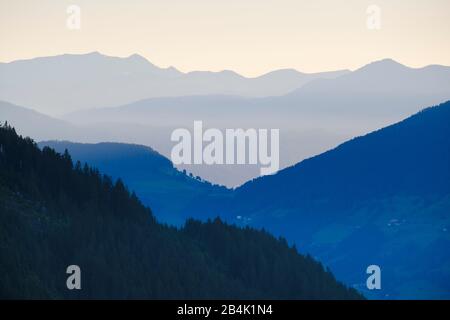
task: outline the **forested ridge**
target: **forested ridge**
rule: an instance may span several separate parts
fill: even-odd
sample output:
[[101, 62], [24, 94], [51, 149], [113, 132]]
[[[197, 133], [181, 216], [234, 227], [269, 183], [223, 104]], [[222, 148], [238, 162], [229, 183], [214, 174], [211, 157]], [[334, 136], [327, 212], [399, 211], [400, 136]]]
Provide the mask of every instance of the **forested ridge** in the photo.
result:
[[[183, 228], [179, 229], [158, 223], [149, 208], [143, 206], [137, 197], [119, 180], [115, 181], [87, 165], [73, 164], [69, 153], [59, 154], [47, 147], [40, 150], [31, 139], [18, 136], [14, 129], [5, 124], [0, 129], [0, 298], [167, 298], [171, 299], [222, 298], [255, 299], [259, 298], [290, 299], [363, 299], [358, 292], [341, 284], [319, 263], [310, 257], [301, 255], [283, 239], [276, 239], [266, 232], [228, 225], [217, 219], [203, 223], [189, 219]], [[81, 290], [68, 290], [66, 286], [66, 267], [74, 264], [81, 267]]]

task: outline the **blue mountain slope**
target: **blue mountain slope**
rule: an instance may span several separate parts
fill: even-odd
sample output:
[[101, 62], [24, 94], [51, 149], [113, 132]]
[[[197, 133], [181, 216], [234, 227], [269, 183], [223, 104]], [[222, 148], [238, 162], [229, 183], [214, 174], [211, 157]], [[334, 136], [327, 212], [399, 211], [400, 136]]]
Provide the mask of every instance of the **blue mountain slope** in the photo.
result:
[[177, 170], [170, 161], [149, 147], [138, 145], [114, 143], [82, 144], [63, 141], [48, 141], [39, 143], [39, 147], [48, 146], [62, 153], [66, 148], [75, 161], [85, 162], [97, 168], [102, 172], [116, 178], [121, 178], [139, 197], [144, 204], [151, 205], [156, 216], [160, 220], [167, 223], [179, 225], [194, 212], [186, 212], [185, 207], [192, 207], [191, 202], [197, 203], [208, 194], [211, 198], [215, 194], [226, 194], [230, 191], [224, 187], [213, 185], [206, 181], [202, 181]]

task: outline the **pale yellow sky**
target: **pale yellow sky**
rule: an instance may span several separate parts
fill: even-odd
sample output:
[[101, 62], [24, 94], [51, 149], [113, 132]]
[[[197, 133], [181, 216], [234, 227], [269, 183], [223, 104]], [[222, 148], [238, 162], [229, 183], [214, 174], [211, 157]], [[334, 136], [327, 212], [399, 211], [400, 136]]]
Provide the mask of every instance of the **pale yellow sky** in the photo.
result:
[[[219, 0], [0, 0], [0, 61], [5, 62], [20, 59], [68, 53], [85, 53], [95, 51], [114, 56], [126, 56], [136, 53], [143, 55], [153, 63], [161, 67], [174, 66], [182, 71], [203, 70], [216, 71], [230, 69], [247, 76], [255, 76], [271, 70], [282, 68], [293, 68], [306, 72], [312, 72], [346, 68], [354, 69], [374, 60], [392, 58], [409, 66], [418, 67], [430, 64], [450, 65], [450, 0]], [[67, 17], [66, 8], [73, 4], [81, 8], [81, 30], [70, 30], [66, 25]], [[366, 11], [369, 5], [377, 5], [381, 10], [381, 30], [371, 30], [367, 28], [368, 15]]]

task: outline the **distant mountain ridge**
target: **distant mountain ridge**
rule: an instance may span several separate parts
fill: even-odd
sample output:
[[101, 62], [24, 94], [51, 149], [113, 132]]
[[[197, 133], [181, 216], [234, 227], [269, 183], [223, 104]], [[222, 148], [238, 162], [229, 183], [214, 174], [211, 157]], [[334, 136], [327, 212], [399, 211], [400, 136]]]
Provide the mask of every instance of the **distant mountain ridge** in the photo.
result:
[[[421, 110], [424, 106], [437, 104], [450, 99], [450, 67], [442, 66], [430, 66], [422, 68], [410, 68], [390, 59], [385, 59], [364, 66], [359, 69], [336, 78], [312, 80], [293, 92], [282, 96], [251, 98], [245, 97], [216, 95], [150, 98], [117, 107], [89, 109], [69, 114], [62, 119], [75, 123], [116, 127], [120, 124], [126, 126], [139, 125], [148, 127], [147, 137], [151, 136], [156, 141], [151, 145], [167, 157], [170, 156], [171, 142], [168, 138], [173, 130], [180, 128], [192, 128], [194, 120], [202, 120], [205, 126], [224, 130], [228, 128], [280, 128], [280, 167], [284, 168], [330, 149], [351, 138], [370, 132], [397, 122]], [[191, 165], [186, 169], [211, 181], [231, 187], [239, 186], [248, 180], [258, 176], [257, 167], [223, 166], [200, 166]]]
[[250, 96], [264, 96], [285, 94], [316, 78], [333, 78], [349, 72], [346, 70], [308, 74], [292, 70], [279, 70], [254, 78], [247, 78], [231, 71], [214, 72], [198, 71], [183, 73], [173, 67], [159, 68], [140, 55], [135, 54], [125, 58], [112, 57], [95, 52], [85, 54], [71, 54], [14, 61], [0, 64], [0, 99], [16, 104], [28, 106], [40, 112], [52, 115], [60, 115], [87, 108], [112, 106], [124, 104], [151, 97], [220, 94]]
[[[16, 113], [10, 103], [6, 108], [0, 103], [0, 118], [9, 119], [20, 131], [33, 137], [37, 140], [63, 140], [94, 143], [108, 141], [147, 145], [169, 158], [173, 144], [169, 136], [177, 128], [192, 129], [194, 120], [202, 120], [205, 127], [216, 128], [223, 130], [230, 128], [280, 128], [280, 168], [282, 169], [330, 149], [349, 139], [386, 126], [399, 121], [428, 105], [433, 105], [450, 99], [450, 67], [434, 65], [421, 68], [410, 68], [390, 59], [385, 59], [371, 63], [356, 70], [331, 79], [314, 79], [289, 94], [269, 97], [249, 97], [219, 94], [144, 98], [135, 102], [107, 108], [96, 108], [70, 113], [60, 118], [65, 122], [46, 121], [44, 116], [33, 113]], [[123, 80], [123, 71], [130, 63], [133, 76], [139, 81], [161, 71], [140, 56], [125, 58], [104, 57], [97, 53], [89, 55], [75, 55], [68, 58], [88, 62], [92, 76], [87, 82], [83, 79], [86, 67], [76, 69], [70, 87], [71, 92], [62, 98], [71, 100], [57, 105], [70, 104], [90, 96], [80, 88], [88, 88], [101, 98], [113, 99], [114, 95], [145, 87], [136, 86], [128, 79], [125, 86], [115, 87], [116, 75]], [[259, 165], [185, 165], [178, 167], [215, 183], [234, 188], [260, 175]], [[38, 90], [39, 86], [31, 85], [40, 93], [49, 94], [50, 99], [57, 98], [59, 85], [67, 86], [64, 81], [48, 85], [36, 75], [34, 81], [38, 84], [42, 82], [44, 86]], [[208, 79], [208, 85], [212, 85], [216, 77], [238, 77], [234, 73], [226, 71], [219, 74], [196, 72], [188, 74], [193, 78]], [[18, 91], [20, 97], [34, 97], [23, 92], [19, 82], [28, 77], [5, 77], [8, 83], [18, 82], [8, 88]], [[152, 89], [162, 93], [157, 87], [167, 82], [173, 83], [171, 77], [179, 77], [173, 69], [167, 77], [158, 76]], [[101, 81], [96, 81], [97, 74], [108, 75], [104, 93], [94, 90]], [[268, 78], [296, 74], [289, 70], [266, 74]], [[65, 68], [59, 66], [56, 73], [63, 77]], [[134, 101], [138, 98], [133, 92], [128, 100]], [[25, 72], [30, 61], [25, 61], [23, 67]], [[203, 87], [203, 82], [195, 82], [195, 86]], [[221, 92], [231, 87], [227, 85], [221, 88]], [[45, 61], [55, 62], [50, 58], [41, 58]], [[68, 57], [59, 57], [63, 62]], [[88, 104], [83, 104], [83, 108], [88, 108]], [[7, 74], [0, 73], [0, 83], [1, 77]], [[113, 105], [120, 104], [118, 99]], [[23, 121], [28, 118], [34, 121]]]

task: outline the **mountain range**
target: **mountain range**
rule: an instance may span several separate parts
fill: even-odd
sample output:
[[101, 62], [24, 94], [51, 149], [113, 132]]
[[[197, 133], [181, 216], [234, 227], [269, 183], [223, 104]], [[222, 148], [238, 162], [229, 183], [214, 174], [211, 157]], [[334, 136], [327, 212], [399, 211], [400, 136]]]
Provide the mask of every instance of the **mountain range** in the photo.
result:
[[450, 255], [448, 249], [450, 245], [450, 218], [448, 214], [450, 206], [450, 101], [438, 106], [426, 109], [400, 122], [364, 136], [355, 138], [329, 151], [281, 171], [276, 175], [260, 178], [245, 184], [236, 190], [229, 204], [221, 206], [233, 221], [251, 221], [250, 225], [266, 228], [275, 234], [281, 234], [297, 244], [302, 251], [308, 252], [328, 264], [340, 279], [357, 287], [364, 286], [364, 277], [361, 271], [365, 266], [372, 264], [380, 265], [384, 273], [384, 287], [377, 297], [428, 298], [448, 298], [450, 291]]
[[30, 107], [38, 111], [51, 115], [59, 115], [78, 110], [97, 107], [116, 106], [151, 97], [222, 94], [248, 96], [283, 95], [314, 79], [323, 78], [335, 78], [350, 71], [344, 70], [309, 74], [290, 69], [272, 71], [256, 78], [247, 78], [232, 71], [225, 70], [220, 72], [198, 71], [183, 73], [173, 67], [159, 68], [140, 55], [135, 54], [125, 58], [107, 56], [96, 52], [85, 54], [67, 54], [50, 57], [43, 57], [0, 64], [0, 99], [16, 104]]
[[[130, 193], [121, 180], [113, 182], [111, 178], [86, 165], [73, 164], [69, 153], [59, 154], [49, 148], [40, 149], [30, 138], [21, 138], [9, 125], [0, 125], [0, 232], [1, 236], [0, 257], [0, 298], [6, 299], [237, 299], [363, 299], [360, 293], [336, 281], [332, 274], [311, 257], [301, 255], [283, 239], [276, 239], [267, 233], [248, 228], [243, 229], [225, 224], [218, 218], [204, 223], [189, 219], [180, 230], [160, 224], [155, 219], [150, 208], [143, 206], [134, 193]], [[66, 271], [75, 268], [81, 272], [78, 290], [68, 290], [71, 279]]]
[[[447, 249], [450, 244], [450, 220], [447, 212], [450, 206], [450, 101], [438, 106], [426, 109], [396, 124], [350, 140], [327, 152], [280, 171], [275, 175], [258, 178], [234, 190], [225, 189], [200, 181], [194, 181], [181, 172], [177, 171], [189, 184], [198, 183], [205, 186], [198, 189], [207, 191], [200, 196], [179, 203], [183, 208], [174, 209], [171, 204], [155, 201], [161, 209], [158, 219], [168, 222], [181, 221], [190, 216], [205, 219], [219, 215], [228, 222], [243, 226], [250, 226], [267, 230], [276, 235], [283, 235], [301, 251], [312, 255], [329, 266], [339, 279], [361, 290], [366, 296], [380, 298], [445, 298], [450, 296], [450, 257]], [[62, 151], [66, 148], [79, 160], [88, 162], [104, 171], [121, 177], [132, 185], [137, 194], [144, 193], [143, 199], [150, 201], [151, 194], [158, 195], [158, 188], [163, 188], [166, 196], [171, 193], [165, 188], [173, 183], [169, 175], [162, 176], [157, 186], [149, 186], [145, 174], [141, 177], [132, 174], [137, 161], [129, 154], [136, 146], [120, 145], [103, 145], [107, 150], [119, 148], [123, 154], [130, 155], [119, 164], [109, 150], [93, 155], [95, 149], [102, 150], [102, 146], [73, 144], [63, 142], [43, 143]], [[383, 273], [383, 290], [374, 292], [365, 290], [365, 268], [372, 264], [380, 265]], [[160, 170], [152, 159], [142, 172]], [[150, 157], [161, 157], [146, 148], [141, 150]], [[166, 160], [164, 168], [174, 170]], [[166, 217], [167, 210], [172, 213]]]
[[[450, 98], [450, 67], [435, 65], [418, 68], [411, 68], [390, 59], [376, 61], [353, 71], [306, 75], [290, 70], [276, 71], [257, 78], [248, 79], [231, 72], [214, 73], [208, 72], [181, 73], [172, 68], [162, 70], [136, 54], [127, 58], [108, 57], [97, 53], [82, 55], [64, 55], [0, 64], [0, 99], [21, 105], [36, 112], [58, 116], [59, 123], [43, 121], [43, 115], [16, 115], [8, 108], [0, 105], [0, 115], [9, 120], [16, 128], [38, 140], [67, 140], [92, 143], [109, 141], [147, 145], [168, 158], [174, 144], [170, 139], [171, 132], [178, 128], [192, 129], [194, 120], [202, 120], [204, 126], [221, 130], [239, 128], [280, 129], [280, 168], [285, 168], [330, 149], [349, 139], [397, 122], [418, 111], [424, 106], [437, 104]], [[259, 165], [179, 165], [178, 169], [184, 169], [209, 181], [229, 187], [236, 187], [259, 176]], [[37, 120], [22, 125], [23, 117]], [[258, 93], [243, 92], [255, 87], [260, 88]], [[162, 89], [168, 82], [170, 89]], [[191, 86], [201, 91], [190, 90]], [[54, 124], [59, 129], [51, 129]], [[180, 84], [177, 79], [184, 79]]]
[[[63, 153], [67, 148], [76, 160], [87, 162], [113, 178], [120, 186], [122, 178], [145, 204], [152, 207], [158, 220], [181, 227], [189, 216], [206, 221], [217, 216], [227, 222], [243, 227], [264, 228], [276, 236], [284, 236], [302, 252], [310, 254], [330, 267], [336, 277], [370, 297], [381, 298], [449, 298], [450, 278], [449, 236], [450, 178], [450, 102], [422, 110], [424, 106], [437, 104], [450, 99], [450, 67], [434, 65], [413, 69], [389, 59], [373, 62], [354, 71], [336, 75], [330, 78], [311, 79], [291, 87], [277, 96], [265, 89], [263, 94], [246, 94], [217, 90], [206, 95], [178, 94], [175, 89], [172, 96], [139, 96], [143, 91], [135, 91], [135, 83], [152, 76], [162, 86], [165, 82], [178, 83], [172, 79], [200, 78], [198, 87], [209, 88], [202, 81], [213, 84], [219, 78], [237, 77], [233, 72], [183, 74], [172, 68], [159, 69], [138, 55], [122, 59], [95, 54], [87, 55], [67, 55], [1, 64], [0, 83], [0, 97], [11, 102], [0, 102], [0, 119], [16, 127], [19, 132], [42, 141], [40, 147], [50, 146]], [[272, 176], [258, 177], [258, 166], [246, 165], [215, 166], [199, 165], [174, 167], [168, 158], [171, 148], [170, 133], [178, 127], [191, 128], [194, 120], [202, 120], [206, 128], [280, 128], [280, 148], [281, 170]], [[365, 268], [372, 264], [380, 265], [383, 276], [383, 289], [369, 292], [365, 287]], [[15, 92], [33, 100], [24, 107], [13, 104]], [[110, 107], [102, 100], [117, 97], [115, 107]], [[130, 81], [124, 86], [122, 77], [132, 74]], [[131, 94], [117, 98], [121, 91]], [[87, 96], [94, 105], [83, 102]], [[16, 198], [7, 191], [7, 199]], [[73, 72], [73, 82], [66, 76]], [[100, 81], [104, 77], [110, 81], [104, 84]], [[234, 87], [228, 83], [221, 89]], [[63, 106], [58, 113], [55, 106]], [[69, 94], [61, 98], [60, 93]]]

